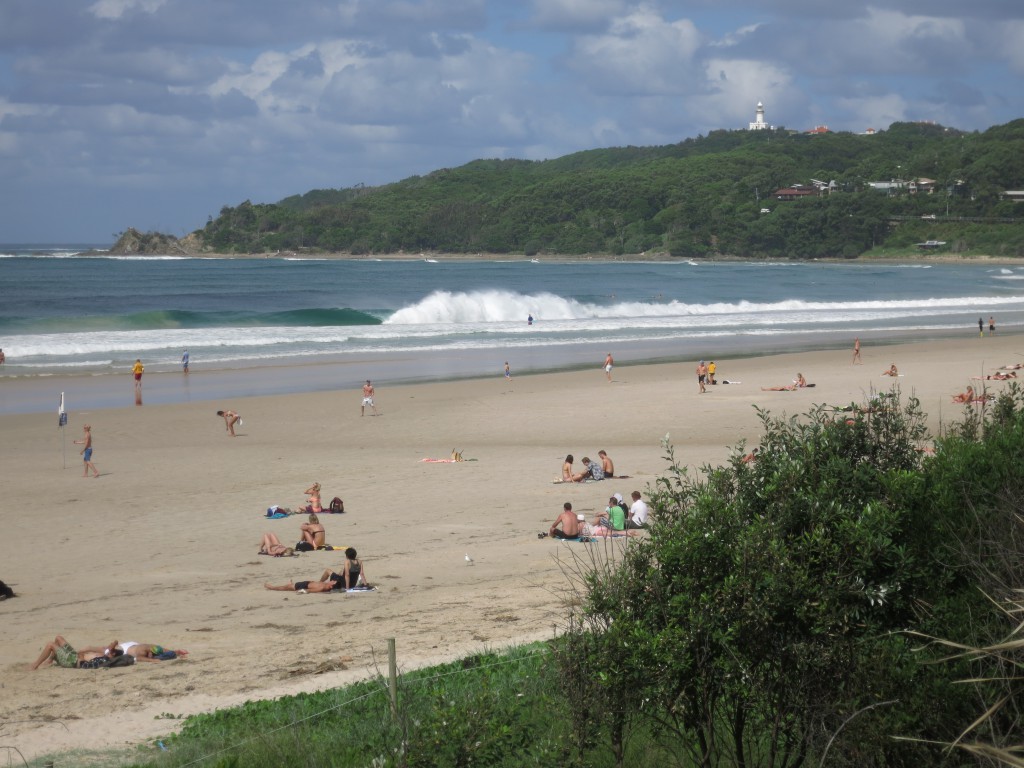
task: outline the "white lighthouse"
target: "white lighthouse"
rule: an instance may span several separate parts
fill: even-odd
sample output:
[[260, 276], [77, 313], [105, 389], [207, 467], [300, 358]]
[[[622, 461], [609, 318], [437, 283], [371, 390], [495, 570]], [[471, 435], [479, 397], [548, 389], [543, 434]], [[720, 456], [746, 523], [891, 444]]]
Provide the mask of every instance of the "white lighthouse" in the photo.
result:
[[771, 129], [772, 127], [765, 122], [764, 107], [762, 103], [758, 101], [756, 112], [756, 116], [755, 121], [749, 123], [749, 130], [762, 130]]

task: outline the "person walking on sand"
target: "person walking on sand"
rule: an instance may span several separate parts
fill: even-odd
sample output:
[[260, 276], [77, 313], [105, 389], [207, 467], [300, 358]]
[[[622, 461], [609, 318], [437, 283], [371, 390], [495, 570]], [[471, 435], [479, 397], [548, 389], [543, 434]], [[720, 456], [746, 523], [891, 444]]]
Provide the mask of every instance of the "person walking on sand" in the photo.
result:
[[994, 335], [995, 331], [995, 324], [994, 317], [990, 316], [988, 320], [989, 336]]
[[614, 363], [612, 354], [609, 352], [606, 357], [604, 363], [604, 369], [606, 374], [607, 380], [610, 383], [612, 380], [612, 370]]
[[371, 407], [375, 416], [378, 414], [374, 401], [375, 390], [370, 380], [366, 380], [366, 381], [362, 388], [362, 395], [361, 416], [365, 415], [365, 407]]
[[856, 337], [854, 343], [852, 364], [862, 364], [860, 342], [859, 337]]
[[219, 410], [215, 413], [224, 419], [226, 429], [229, 433], [231, 437], [235, 437], [234, 425], [237, 424], [241, 425], [241, 419], [238, 413], [231, 410]]
[[184, 375], [189, 375], [189, 365], [190, 361], [189, 357], [189, 353], [187, 349], [185, 349], [181, 359], [181, 363], [183, 370]]
[[132, 367], [132, 371], [136, 390], [141, 390], [142, 386], [142, 376], [144, 372], [144, 367], [140, 359], [137, 359]]
[[704, 360], [701, 360], [696, 369], [698, 384], [700, 393], [706, 393], [706, 384], [707, 368]]
[[505, 361], [504, 366], [504, 373], [505, 379], [510, 381], [512, 377], [511, 378], [510, 366], [508, 362], [509, 361]]
[[83, 426], [84, 434], [83, 439], [74, 441], [74, 444], [82, 444], [83, 448], [81, 452], [84, 464], [84, 470], [83, 477], [87, 477], [92, 469], [94, 478], [99, 476], [98, 471], [92, 462], [93, 447], [92, 443], [91, 426], [87, 424]]

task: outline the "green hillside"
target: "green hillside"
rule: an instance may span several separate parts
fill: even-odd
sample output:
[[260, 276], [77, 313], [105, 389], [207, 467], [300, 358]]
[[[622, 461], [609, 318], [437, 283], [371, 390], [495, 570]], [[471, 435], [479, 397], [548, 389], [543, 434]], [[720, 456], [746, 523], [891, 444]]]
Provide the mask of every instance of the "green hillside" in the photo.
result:
[[[1024, 123], [1024, 119], [970, 134], [933, 124], [897, 123], [873, 135], [836, 134], [808, 135], [784, 131], [721, 131], [668, 146], [596, 149], [546, 161], [481, 160], [378, 187], [316, 190], [272, 204], [245, 203], [225, 208], [195, 235], [203, 248], [219, 252], [330, 251], [358, 254], [433, 251], [457, 253], [564, 254], [631, 254], [663, 251], [679, 257], [731, 256], [777, 258], [854, 257], [871, 251], [906, 252], [925, 240], [945, 241], [938, 251], [999, 256], [1024, 256], [1024, 206], [1003, 198], [1005, 190], [1024, 190]], [[815, 194], [780, 202], [773, 192], [802, 184]], [[906, 182], [889, 191], [870, 188], [867, 183], [898, 180]], [[831, 192], [814, 190], [813, 180], [835, 183]], [[910, 183], [925, 178], [924, 191], [910, 192]]]

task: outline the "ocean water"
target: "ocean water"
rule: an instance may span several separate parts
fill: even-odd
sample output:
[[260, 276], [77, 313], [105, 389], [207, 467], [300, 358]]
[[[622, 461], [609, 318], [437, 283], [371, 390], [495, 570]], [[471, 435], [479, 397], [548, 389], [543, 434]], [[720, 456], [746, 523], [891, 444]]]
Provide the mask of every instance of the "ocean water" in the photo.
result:
[[[271, 387], [267, 392], [350, 387], [365, 378], [411, 381], [497, 373], [508, 359], [514, 372], [600, 365], [609, 350], [621, 361], [698, 359], [851, 345], [854, 335], [866, 340], [914, 339], [973, 332], [979, 317], [995, 316], [1002, 332], [1019, 332], [1024, 325], [1024, 267], [962, 264], [607, 262], [535, 262], [527, 258], [480, 262], [419, 258], [406, 260], [238, 259], [80, 255], [85, 245], [0, 246], [0, 345], [7, 357], [0, 379], [45, 378], [56, 374], [123, 375], [141, 357], [148, 374], [180, 370], [181, 353], [188, 348], [194, 374], [323, 364], [330, 372]], [[21, 411], [27, 407], [0, 396], [0, 411]]]

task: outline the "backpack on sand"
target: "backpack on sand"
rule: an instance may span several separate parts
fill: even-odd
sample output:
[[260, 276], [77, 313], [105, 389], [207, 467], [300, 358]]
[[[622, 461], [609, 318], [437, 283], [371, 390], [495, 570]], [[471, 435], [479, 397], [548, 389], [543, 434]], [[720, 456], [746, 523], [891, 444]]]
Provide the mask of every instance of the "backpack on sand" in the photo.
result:
[[338, 497], [335, 497], [331, 500], [329, 508], [331, 513], [344, 513], [344, 504], [343, 500]]

